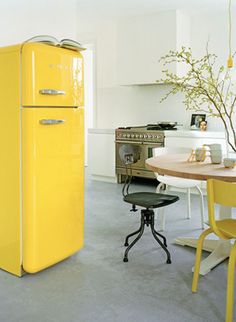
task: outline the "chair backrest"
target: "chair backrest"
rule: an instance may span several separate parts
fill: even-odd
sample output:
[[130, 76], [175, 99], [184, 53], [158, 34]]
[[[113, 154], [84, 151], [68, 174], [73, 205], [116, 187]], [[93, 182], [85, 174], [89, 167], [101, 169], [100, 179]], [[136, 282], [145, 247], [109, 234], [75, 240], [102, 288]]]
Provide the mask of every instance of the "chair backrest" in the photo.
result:
[[208, 207], [208, 213], [210, 226], [213, 230], [215, 234], [222, 238], [224, 238], [224, 236], [221, 232], [217, 226], [217, 223], [215, 219], [215, 204], [216, 204], [229, 207], [236, 207], [236, 184], [222, 181], [220, 180], [211, 179], [207, 180], [207, 185]]
[[192, 150], [191, 148], [180, 147], [172, 148], [163, 147], [159, 147], [157, 148], [153, 148], [153, 156], [159, 156], [169, 154], [178, 154], [183, 153], [190, 154]]

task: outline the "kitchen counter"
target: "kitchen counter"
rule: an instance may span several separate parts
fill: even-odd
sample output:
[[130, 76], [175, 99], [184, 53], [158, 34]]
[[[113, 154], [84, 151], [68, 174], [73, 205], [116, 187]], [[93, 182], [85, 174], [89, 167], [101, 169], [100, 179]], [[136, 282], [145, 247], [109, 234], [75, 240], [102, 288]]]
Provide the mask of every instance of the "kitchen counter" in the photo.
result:
[[[164, 131], [165, 137], [180, 137], [199, 138], [214, 138], [225, 139], [225, 132], [215, 131], [208, 131], [188, 130], [172, 130], [174, 131], [169, 130], [168, 131]], [[95, 134], [115, 134], [115, 129], [110, 129], [94, 128], [90, 128], [89, 130], [88, 128], [88, 133]]]
[[[101, 181], [116, 182], [115, 165], [115, 129], [90, 128], [88, 131], [88, 172], [92, 179]], [[222, 149], [225, 154], [226, 150], [225, 132], [209, 131], [184, 130], [175, 130], [171, 131], [164, 131], [165, 139], [165, 146], [170, 148], [173, 147], [184, 147], [195, 148], [203, 145], [204, 144], [220, 143], [222, 145]]]
[[164, 131], [165, 136], [166, 138], [171, 137], [178, 137], [197, 138], [212, 138], [221, 139], [225, 139], [225, 132], [215, 131], [207, 131], [189, 130], [172, 130], [174, 131], [168, 130], [170, 131]]

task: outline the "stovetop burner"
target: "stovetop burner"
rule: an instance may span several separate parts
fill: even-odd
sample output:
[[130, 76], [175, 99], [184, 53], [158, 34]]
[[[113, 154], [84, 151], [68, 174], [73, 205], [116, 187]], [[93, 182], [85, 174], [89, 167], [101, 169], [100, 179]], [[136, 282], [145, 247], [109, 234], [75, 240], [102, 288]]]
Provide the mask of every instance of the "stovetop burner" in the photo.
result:
[[158, 122], [154, 124], [147, 124], [147, 130], [177, 130], [176, 125], [177, 127], [177, 122]]
[[154, 124], [146, 124], [148, 125], [138, 126], [134, 126], [122, 127], [118, 127], [119, 130], [141, 130], [146, 131], [144, 130], [156, 131], [173, 130], [177, 130], [177, 128], [172, 125], [172, 126], [167, 125], [169, 124], [164, 125]]
[[132, 126], [122, 127], [118, 127], [118, 129], [130, 130], [137, 129], [146, 129], [147, 127], [147, 125], [142, 125], [144, 126]]
[[147, 125], [146, 129], [149, 130], [159, 130], [161, 131], [166, 130], [164, 131], [169, 130], [177, 130], [177, 128], [175, 127], [167, 127], [169, 126], [164, 127], [164, 128], [158, 125]]

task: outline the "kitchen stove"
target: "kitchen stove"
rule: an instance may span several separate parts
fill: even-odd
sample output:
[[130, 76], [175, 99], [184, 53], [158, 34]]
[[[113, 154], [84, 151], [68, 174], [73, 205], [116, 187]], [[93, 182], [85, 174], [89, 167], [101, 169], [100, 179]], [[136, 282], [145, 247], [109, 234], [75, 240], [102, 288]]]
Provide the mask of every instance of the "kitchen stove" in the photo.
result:
[[120, 127], [116, 129], [115, 134], [116, 156], [116, 169], [117, 179], [119, 183], [122, 182], [126, 173], [126, 169], [121, 160], [119, 156], [119, 150], [122, 145], [127, 144], [139, 147], [140, 157], [137, 163], [133, 164], [131, 167], [133, 176], [149, 178], [156, 178], [153, 172], [146, 169], [145, 164], [145, 160], [153, 156], [152, 152], [153, 148], [164, 147], [164, 130], [176, 130], [175, 123], [168, 126], [168, 122], [166, 122], [164, 127], [158, 124], [149, 124], [144, 126], [140, 126]]

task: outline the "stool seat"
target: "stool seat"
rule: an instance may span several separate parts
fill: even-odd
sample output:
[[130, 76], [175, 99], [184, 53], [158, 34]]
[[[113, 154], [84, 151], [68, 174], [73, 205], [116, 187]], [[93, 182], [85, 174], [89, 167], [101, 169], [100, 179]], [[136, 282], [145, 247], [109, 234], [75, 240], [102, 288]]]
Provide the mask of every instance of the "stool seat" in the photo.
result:
[[164, 194], [148, 192], [138, 192], [134, 193], [131, 193], [125, 196], [123, 199], [126, 202], [135, 205], [149, 209], [153, 209], [169, 205], [179, 200], [179, 197], [177, 196]]

